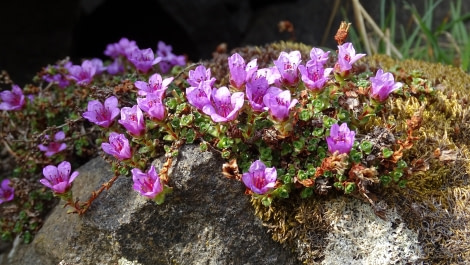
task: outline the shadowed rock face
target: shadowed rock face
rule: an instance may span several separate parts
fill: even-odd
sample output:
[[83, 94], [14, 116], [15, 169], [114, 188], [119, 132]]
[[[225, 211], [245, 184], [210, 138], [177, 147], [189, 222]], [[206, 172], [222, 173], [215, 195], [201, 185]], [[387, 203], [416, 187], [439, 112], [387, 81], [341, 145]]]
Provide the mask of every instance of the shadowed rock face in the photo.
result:
[[[173, 163], [170, 184], [175, 188], [164, 204], [159, 206], [142, 198], [132, 188], [132, 181], [130, 177], [120, 177], [110, 189], [99, 197], [85, 215], [81, 216], [66, 214], [66, 210], [59, 205], [51, 214], [31, 245], [21, 245], [13, 259], [4, 264], [57, 264], [62, 260], [69, 264], [114, 264], [119, 260], [137, 261], [141, 264], [295, 264], [296, 260], [292, 253], [272, 240], [258, 218], [254, 215], [249, 196], [244, 195], [244, 188], [240, 182], [227, 179], [221, 175], [222, 161], [209, 152], [200, 152], [197, 146], [190, 145], [182, 147], [179, 157]], [[91, 191], [111, 178], [110, 166], [99, 157], [78, 169], [80, 174], [73, 186], [74, 195], [85, 201]], [[160, 162], [156, 161], [157, 167]]]

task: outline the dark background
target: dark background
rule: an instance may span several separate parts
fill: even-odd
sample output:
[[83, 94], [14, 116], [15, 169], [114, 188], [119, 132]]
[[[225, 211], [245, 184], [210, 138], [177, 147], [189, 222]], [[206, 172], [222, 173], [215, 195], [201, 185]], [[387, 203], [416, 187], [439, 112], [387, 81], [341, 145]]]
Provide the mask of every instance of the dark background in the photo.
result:
[[[117, 42], [122, 36], [136, 41], [140, 48], [151, 48], [155, 51], [159, 39], [172, 46], [175, 54], [186, 54], [191, 61], [210, 58], [217, 45], [223, 42], [227, 44], [229, 51], [238, 46], [249, 44], [260, 45], [279, 40], [289, 40], [292, 36], [286, 32], [279, 32], [278, 23], [282, 20], [292, 21], [295, 29], [295, 40], [312, 45], [334, 47], [335, 43], [333, 37], [337, 27], [343, 18], [341, 13], [336, 14], [327, 42], [322, 43], [328, 20], [332, 12], [334, 0], [174, 0], [135, 0], [131, 1], [109, 0], [2, 0], [0, 7], [0, 24], [2, 28], [0, 38], [0, 70], [7, 70], [14, 82], [21, 86], [31, 81], [32, 77], [43, 67], [67, 56], [71, 57], [74, 63], [79, 63], [81, 58], [97, 57], [106, 59], [103, 53], [107, 44]], [[369, 13], [378, 19], [380, 0], [369, 1], [363, 0], [361, 2]], [[449, 1], [444, 1], [439, 7], [437, 21], [448, 14]], [[350, 0], [341, 0], [341, 5], [352, 20], [353, 16]], [[399, 8], [400, 22], [411, 25], [408, 13]], [[470, 1], [463, 1], [467, 11], [470, 10]], [[425, 0], [411, 1], [422, 7]], [[404, 2], [396, 0], [397, 4]]]

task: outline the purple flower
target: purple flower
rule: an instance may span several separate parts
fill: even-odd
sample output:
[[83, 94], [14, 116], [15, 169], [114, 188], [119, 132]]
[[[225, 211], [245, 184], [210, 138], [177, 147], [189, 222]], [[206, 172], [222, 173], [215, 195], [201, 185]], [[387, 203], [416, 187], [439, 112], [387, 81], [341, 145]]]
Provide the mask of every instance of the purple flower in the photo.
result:
[[284, 91], [279, 88], [275, 87], [270, 87], [263, 98], [263, 101], [267, 109], [269, 109], [269, 113], [276, 119], [281, 121], [286, 119], [289, 115], [289, 111], [296, 105], [298, 101], [294, 98], [291, 102], [291, 95], [289, 90], [284, 90]]
[[173, 81], [174, 77], [170, 77], [163, 80], [160, 74], [157, 73], [150, 76], [148, 83], [143, 81], [137, 81], [133, 84], [138, 88], [138, 95], [143, 96], [147, 95], [147, 93], [152, 93], [161, 90], [165, 91], [170, 83]]
[[104, 53], [104, 54], [113, 58], [115, 58], [121, 55], [127, 58], [132, 50], [138, 48], [135, 41], [130, 41], [126, 38], [121, 38], [119, 42], [110, 44], [108, 44]]
[[1, 184], [0, 191], [0, 204], [13, 200], [14, 196], [14, 188], [10, 186], [11, 181], [8, 179], [4, 179]]
[[103, 61], [101, 59], [97, 58], [94, 58], [90, 60], [93, 65], [94, 65], [96, 70], [95, 74], [100, 74], [106, 70], [106, 68], [103, 64]]
[[[46, 146], [42, 144], [39, 144], [38, 147], [41, 151], [45, 152], [45, 156], [49, 157], [53, 155], [66, 149], [67, 145], [65, 143], [61, 142], [65, 137], [65, 133], [62, 131], [58, 131], [54, 136], [54, 141], [52, 141]], [[51, 137], [47, 134], [44, 138], [48, 139]]]
[[58, 85], [60, 88], [64, 88], [68, 86], [70, 83], [70, 82], [63, 74], [57, 73], [58, 74], [51, 75], [47, 75], [43, 76], [43, 80], [44, 80], [50, 83], [54, 83]]
[[154, 199], [157, 195], [163, 191], [163, 186], [161, 182], [160, 178], [154, 166], [152, 164], [150, 168], [147, 172], [142, 172], [139, 168], [135, 168], [131, 170], [133, 177], [133, 182], [134, 182], [133, 186], [134, 190], [140, 193], [141, 195], [151, 199]]
[[278, 60], [275, 60], [274, 63], [278, 70], [281, 76], [281, 82], [286, 85], [291, 86], [296, 85], [299, 80], [298, 67], [301, 61], [301, 53], [298, 51], [293, 51], [289, 53], [283, 52], [280, 53]]
[[155, 56], [151, 48], [145, 49], [139, 49], [137, 48], [133, 50], [132, 51], [128, 57], [128, 60], [140, 71], [144, 73], [147, 73], [153, 66], [161, 61], [160, 57], [155, 58]]
[[115, 96], [111, 96], [105, 100], [104, 105], [98, 100], [93, 100], [88, 102], [87, 111], [83, 113], [83, 117], [92, 122], [102, 127], [107, 128], [112, 124], [115, 117], [119, 115], [120, 111], [118, 107], [118, 100]]
[[247, 81], [246, 86], [246, 94], [248, 99], [251, 106], [254, 111], [260, 112], [264, 111], [265, 103], [264, 105], [263, 98], [265, 94], [266, 94], [269, 87], [268, 81], [267, 80], [264, 76], [260, 76], [252, 75], [252, 78]]
[[203, 65], [200, 65], [195, 68], [195, 70], [190, 70], [188, 75], [188, 79], [187, 80], [190, 85], [194, 87], [198, 87], [199, 83], [203, 81], [209, 81], [210, 86], [213, 87], [214, 84], [216, 80], [213, 76], [211, 79], [211, 72], [210, 68], [206, 69]]
[[241, 89], [247, 80], [258, 68], [257, 63], [257, 59], [254, 59], [247, 64], [246, 65], [244, 59], [243, 59], [237, 52], [228, 58], [228, 63], [230, 71], [230, 84], [236, 88]]
[[213, 89], [211, 97], [212, 104], [205, 105], [203, 108], [203, 112], [211, 117], [214, 122], [224, 122], [234, 120], [238, 115], [238, 113], [243, 106], [244, 102], [244, 92], [238, 92], [231, 94], [227, 87], [221, 87], [218, 89]]
[[79, 65], [74, 65], [69, 68], [69, 73], [68, 77], [76, 82], [77, 85], [84, 86], [88, 85], [92, 80], [97, 70], [95, 64], [93, 63], [89, 60], [86, 60], [82, 62], [81, 66]]
[[328, 77], [331, 72], [334, 68], [328, 68], [324, 69], [323, 66], [311, 61], [309, 61], [306, 66], [300, 65], [299, 70], [301, 74], [302, 80], [307, 88], [314, 90], [321, 90], [329, 79]]
[[181, 55], [178, 56], [172, 53], [172, 46], [170, 45], [166, 45], [163, 41], [159, 41], [157, 49], [157, 56], [162, 59], [159, 65], [162, 72], [163, 73], [167, 73], [172, 67], [176, 65], [183, 66], [187, 63], [186, 62], [185, 56]]
[[211, 81], [201, 81], [197, 87], [190, 87], [186, 88], [186, 96], [189, 103], [197, 109], [201, 111], [205, 105], [211, 104], [211, 94], [213, 89], [211, 85]]
[[71, 175], [71, 164], [67, 161], [63, 161], [57, 166], [49, 165], [43, 168], [43, 174], [45, 178], [41, 179], [40, 181], [43, 185], [52, 189], [54, 193], [60, 194], [64, 193], [69, 190], [71, 186], [73, 181], [79, 174], [76, 170]]
[[344, 73], [348, 71], [352, 68], [352, 64], [358, 60], [366, 55], [367, 54], [356, 54], [355, 50], [352, 44], [353, 43], [344, 43], [343, 45], [339, 45], [338, 48], [339, 48], [338, 53], [338, 60], [335, 66], [335, 71], [340, 73]]
[[124, 72], [124, 66], [120, 60], [119, 59], [115, 59], [114, 61], [107, 66], [107, 72], [112, 75], [115, 75]]
[[273, 67], [258, 69], [256, 73], [257, 76], [264, 76], [268, 82], [269, 85], [281, 86], [281, 76], [279, 71], [276, 66], [273, 66]]
[[338, 151], [339, 154], [345, 153], [349, 153], [353, 145], [355, 138], [355, 132], [349, 129], [346, 123], [343, 123], [340, 127], [337, 123], [333, 124], [330, 130], [330, 135], [326, 139], [328, 146], [329, 151], [332, 153]]
[[0, 104], [0, 110], [21, 110], [25, 104], [25, 97], [21, 89], [18, 85], [12, 85], [12, 90], [10, 91], [4, 91], [0, 92], [0, 97], [2, 101]]
[[137, 102], [139, 107], [149, 115], [150, 117], [160, 121], [164, 119], [166, 114], [166, 110], [165, 106], [162, 102], [162, 101], [164, 90], [159, 90], [154, 93], [150, 93], [146, 95], [146, 98], [137, 98]]
[[258, 194], [264, 194], [270, 189], [274, 188], [276, 183], [277, 176], [277, 172], [274, 167], [270, 168], [266, 168], [265, 164], [259, 160], [254, 161], [249, 168], [249, 172], [243, 174], [242, 177], [243, 182], [249, 189]]
[[144, 117], [142, 111], [138, 106], [139, 105], [134, 105], [132, 108], [128, 107], [123, 107], [121, 110], [121, 118], [118, 122], [126, 128], [131, 135], [135, 136], [139, 136], [143, 134], [145, 130], [145, 124]]
[[328, 61], [329, 57], [328, 57], [330, 52], [328, 51], [326, 52], [319, 48], [315, 48], [314, 46], [310, 52], [311, 61], [310, 59], [307, 63], [308, 64], [315, 64], [322, 67], [322, 69], [327, 61]]
[[388, 72], [384, 73], [382, 69], [379, 69], [377, 72], [375, 77], [370, 77], [371, 85], [372, 89], [371, 92], [371, 96], [376, 99], [380, 101], [384, 101], [389, 95], [391, 93], [402, 86], [403, 84], [399, 82], [395, 82], [392, 74]]
[[69, 70], [68, 70], [71, 65], [71, 62], [66, 59], [53, 66], [50, 65], [48, 66], [44, 69], [44, 74], [40, 77], [45, 81], [51, 83], [57, 84], [60, 88], [64, 88], [68, 86], [70, 82], [66, 77], [68, 74]]
[[124, 160], [128, 159], [132, 157], [132, 155], [128, 139], [123, 135], [125, 134], [119, 134], [115, 132], [111, 132], [109, 136], [109, 143], [102, 143], [101, 146], [104, 152], [105, 152], [113, 156], [117, 159], [120, 160]]

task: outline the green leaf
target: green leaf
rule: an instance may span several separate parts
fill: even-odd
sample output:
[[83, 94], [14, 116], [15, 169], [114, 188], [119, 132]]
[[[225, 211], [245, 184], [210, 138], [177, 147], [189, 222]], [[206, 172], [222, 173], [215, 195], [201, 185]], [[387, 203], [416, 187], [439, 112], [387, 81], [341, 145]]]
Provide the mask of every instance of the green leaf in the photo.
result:
[[299, 170], [297, 173], [297, 178], [300, 180], [304, 180], [308, 179], [309, 175], [308, 177], [307, 171], [306, 173], [304, 170]]
[[286, 188], [281, 186], [282, 187], [280, 187], [275, 190], [278, 195], [280, 198], [284, 198], [284, 199], [289, 197], [289, 193], [287, 189]]
[[307, 198], [312, 196], [313, 194], [313, 188], [309, 187], [308, 187], [306, 188], [305, 188], [302, 190], [300, 196], [301, 194], [301, 198]]
[[149, 152], [154, 148], [152, 148], [148, 146], [144, 146], [140, 148], [139, 147], [138, 153], [140, 154], [144, 154]]
[[407, 167], [407, 163], [405, 161], [401, 160], [400, 159], [397, 163], [398, 170], [399, 169], [403, 169]]
[[267, 196], [263, 196], [261, 200], [263, 205], [267, 207], [269, 207], [270, 206], [272, 202], [272, 198]]
[[381, 182], [384, 186], [387, 186], [392, 180], [392, 178], [391, 177], [387, 175], [382, 175], [384, 176], [380, 176], [380, 178], [379, 178]]
[[353, 192], [356, 188], [356, 187], [355, 183], [347, 183], [346, 187], [345, 188], [345, 194], [349, 194]]
[[190, 130], [192, 129], [188, 130], [185, 137], [186, 137], [186, 143], [188, 144], [192, 144], [194, 141], [196, 137], [196, 133], [195, 130]]
[[300, 138], [299, 140], [293, 142], [294, 150], [295, 152], [300, 153], [303, 149], [305, 145], [305, 140], [304, 138]]
[[362, 153], [357, 151], [358, 150], [352, 149], [349, 154], [350, 159], [355, 163], [359, 163], [361, 161], [362, 157]]
[[208, 143], [206, 142], [201, 142], [199, 146], [201, 151], [204, 152], [206, 152], [208, 149]]
[[362, 143], [361, 141], [360, 148], [364, 153], [369, 154], [371, 153], [373, 145], [372, 143], [367, 141], [363, 141]]
[[392, 156], [394, 152], [390, 149], [389, 148], [385, 148], [382, 150], [382, 154], [384, 158], [388, 158]]
[[166, 101], [166, 104], [168, 108], [173, 110], [177, 108], [176, 107], [178, 106], [178, 103], [176, 99], [174, 98], [170, 98], [170, 99]]
[[173, 141], [177, 139], [173, 136], [174, 135], [169, 134], [166, 134], [163, 138], [163, 140], [168, 141]]
[[194, 116], [191, 114], [187, 114], [189, 115], [182, 115], [180, 122], [180, 126], [183, 127], [183, 126], [187, 126], [191, 125], [194, 119]]
[[398, 182], [403, 175], [403, 172], [400, 170], [396, 170], [392, 172], [391, 175], [392, 179], [396, 182]]
[[221, 154], [222, 158], [227, 159], [229, 159], [231, 155], [231, 152], [228, 150], [223, 150]]
[[221, 149], [225, 149], [228, 148], [233, 145], [234, 141], [232, 138], [224, 137], [222, 137], [217, 144], [217, 148]]
[[303, 109], [299, 114], [299, 119], [303, 121], [307, 121], [308, 120], [312, 117], [312, 112], [307, 109]]

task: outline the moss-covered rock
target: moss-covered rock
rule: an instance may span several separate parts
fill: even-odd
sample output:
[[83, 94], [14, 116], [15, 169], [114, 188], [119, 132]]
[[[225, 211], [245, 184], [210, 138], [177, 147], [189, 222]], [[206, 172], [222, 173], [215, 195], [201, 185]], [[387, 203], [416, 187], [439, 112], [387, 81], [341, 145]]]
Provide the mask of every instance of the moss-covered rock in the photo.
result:
[[[386, 102], [382, 115], [371, 118], [361, 129], [372, 132], [375, 127], [387, 128], [399, 139], [401, 148], [395, 152], [407, 165], [405, 172], [406, 186], [390, 185], [375, 191], [372, 198], [359, 197], [339, 198], [336, 193], [325, 197], [314, 196], [308, 199], [302, 199], [294, 194], [288, 200], [275, 200], [270, 207], [265, 207], [258, 199], [251, 200], [258, 215], [270, 229], [273, 239], [290, 246], [306, 264], [329, 264], [371, 262], [370, 257], [380, 249], [385, 252], [394, 252], [387, 259], [383, 256], [373, 262], [379, 264], [417, 262], [436, 264], [462, 264], [470, 262], [470, 245], [468, 227], [470, 219], [470, 208], [467, 203], [470, 198], [469, 174], [470, 170], [469, 151], [470, 135], [469, 110], [470, 76], [460, 69], [450, 66], [413, 60], [398, 61], [382, 55], [364, 57], [356, 67], [356, 71], [375, 71], [379, 68], [394, 73], [396, 80], [406, 84], [403, 94], [395, 96]], [[281, 50], [300, 50], [307, 59], [311, 47], [293, 43], [275, 43], [262, 48], [247, 47], [235, 50], [248, 59], [257, 58], [260, 65], [269, 64]], [[373, 209], [379, 216], [372, 222], [357, 199], [373, 202]], [[366, 233], [379, 233], [384, 238], [381, 242], [367, 239]], [[385, 222], [378, 217], [384, 218], [389, 228], [375, 231], [378, 223]], [[345, 256], [332, 259], [332, 255], [341, 255], [341, 240]], [[347, 222], [348, 215], [356, 215], [353, 222]], [[343, 213], [347, 203], [349, 214]], [[351, 249], [361, 250], [351, 255]], [[358, 231], [357, 226], [366, 228]], [[367, 241], [372, 245], [364, 246]], [[410, 244], [415, 239], [416, 245]]]

